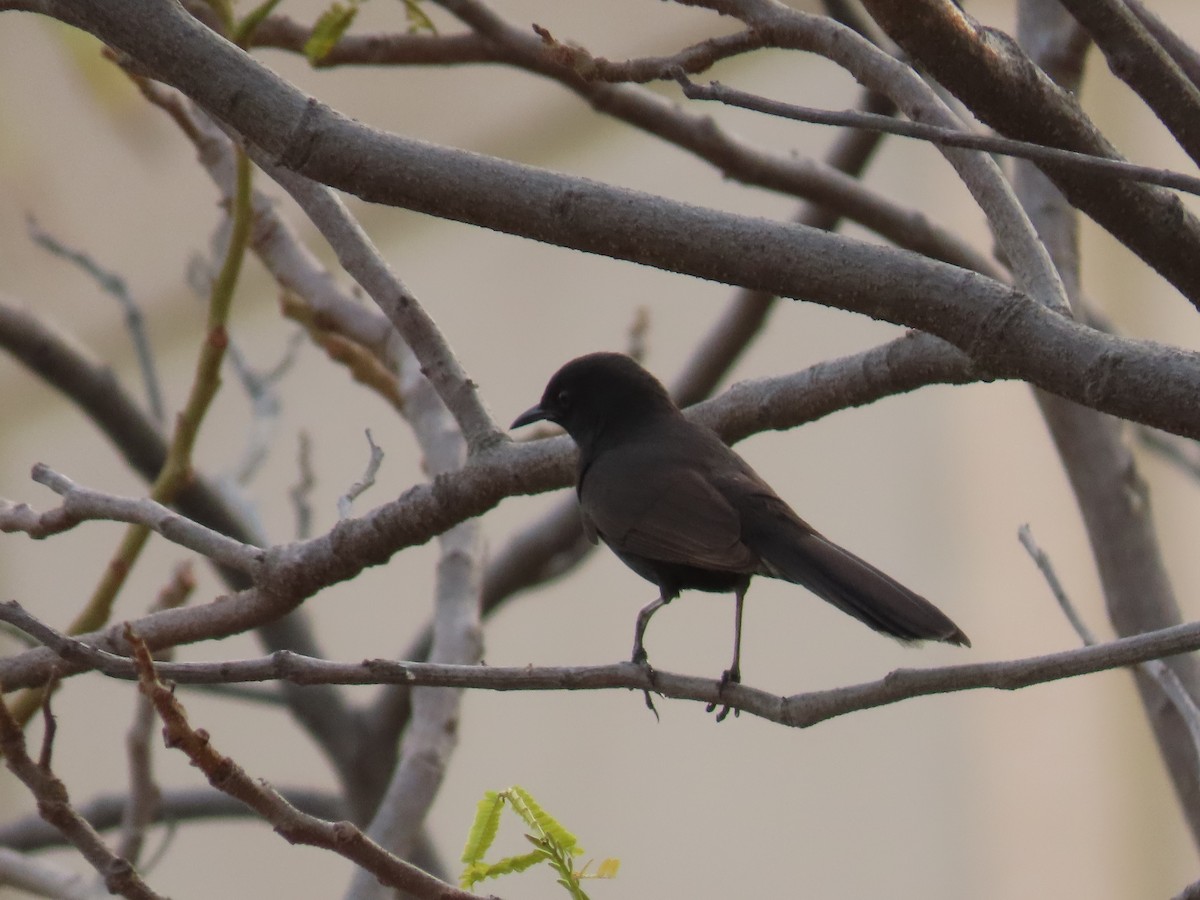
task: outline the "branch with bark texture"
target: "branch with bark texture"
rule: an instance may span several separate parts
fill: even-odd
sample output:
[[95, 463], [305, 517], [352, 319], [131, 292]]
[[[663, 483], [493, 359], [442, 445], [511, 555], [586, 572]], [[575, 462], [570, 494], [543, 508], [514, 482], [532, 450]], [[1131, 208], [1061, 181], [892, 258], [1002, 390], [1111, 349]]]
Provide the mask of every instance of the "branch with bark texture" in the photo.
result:
[[[742, 684], [722, 685], [721, 679], [707, 679], [655, 670], [630, 662], [596, 666], [530, 666], [508, 667], [401, 662], [378, 659], [355, 663], [338, 663], [282, 651], [263, 658], [204, 663], [157, 663], [154, 671], [178, 684], [227, 684], [268, 681], [302, 684], [398, 684], [500, 691], [565, 691], [622, 690], [658, 693], [661, 697], [728, 706], [785, 726], [807, 728], [833, 718], [918, 697], [980, 689], [1014, 690], [1200, 650], [1200, 623], [1191, 623], [1096, 645], [1031, 658], [920, 669], [896, 669], [876, 681], [786, 696]], [[0, 619], [42, 641], [62, 662], [65, 671], [98, 671], [112, 678], [135, 680], [142, 670], [136, 661], [56, 632], [11, 601], [0, 605]]]
[[289, 170], [367, 199], [695, 276], [817, 302], [928, 331], [957, 346], [993, 377], [1020, 378], [1084, 405], [1187, 436], [1200, 437], [1200, 418], [1191, 413], [1190, 399], [1200, 393], [1200, 355], [1150, 342], [1111, 337], [1063, 318], [1008, 287], [934, 261], [805, 228], [727, 214], [504, 161], [385, 134], [345, 118], [304, 95], [171, 4], [133, 11], [128, 0], [97, 6], [77, 0], [49, 0], [55, 15], [92, 33], [134, 57], [150, 74], [175, 86]]
[[[983, 122], [1008, 137], [1113, 158], [1121, 156], [1084, 112], [1075, 97], [1055, 84], [1006, 33], [980, 26], [959, 8], [939, 0], [864, 0], [864, 7], [884, 31]], [[1195, 305], [1200, 305], [1200, 277], [1194, 262], [1200, 239], [1200, 220], [1185, 210], [1177, 196], [1157, 188], [1132, 182], [1117, 182], [1046, 162], [1040, 166], [1074, 207], [1089, 215], [1181, 291]]]
[[[1110, 619], [1117, 635], [1129, 635], [1175, 626], [1183, 620], [1151, 516], [1146, 487], [1122, 431], [1128, 426], [1039, 390], [1034, 394], [1078, 502], [1098, 569]], [[1197, 754], [1188, 722], [1175, 703], [1163, 702], [1162, 685], [1142, 667], [1134, 672], [1141, 698], [1194, 838], [1200, 843], [1200, 782]], [[1078, 215], [1044, 174], [1026, 162], [1016, 166], [1016, 188], [1032, 214], [1066, 285], [1073, 309], [1080, 309], [1080, 264], [1078, 248]], [[1074, 26], [1057, 4], [1042, 0], [1027, 0], [1021, 8], [1020, 33], [1065, 89], [1075, 91], [1081, 85], [1085, 46], [1073, 38]], [[1173, 676], [1193, 698], [1200, 696], [1200, 668], [1193, 657], [1178, 657], [1168, 663]]]
[[[126, 461], [145, 481], [153, 480], [166, 458], [166, 439], [151, 418], [138, 407], [106, 366], [88, 356], [74, 341], [33, 314], [0, 296], [0, 344], [41, 378], [61, 391], [100, 429]], [[187, 485], [176, 498], [175, 507], [188, 518], [227, 538], [257, 547], [267, 543], [265, 536], [211, 479], [194, 469]], [[354, 731], [344, 703], [334, 692], [319, 690], [286, 693], [289, 708], [336, 764], [355, 746]], [[267, 649], [289, 649], [317, 656], [322, 652], [301, 610], [266, 622], [256, 632]], [[248, 589], [252, 582], [244, 570], [217, 565], [221, 577], [232, 590]], [[229, 194], [234, 187], [233, 153], [226, 157]], [[262, 217], [256, 209], [256, 224]]]
[[[163, 508], [65, 486], [62, 506], [43, 515], [14, 505], [0, 508], [6, 526], [42, 536], [92, 517], [138, 517], [196, 552], [219, 558], [242, 579], [234, 596], [199, 608], [147, 615], [136, 624], [158, 648], [273, 624], [327, 587], [418, 543], [442, 536], [446, 568], [463, 561], [465, 569], [443, 575], [455, 628], [442, 631], [434, 662], [469, 657], [479, 570], [467, 520], [508, 497], [568, 483], [573, 452], [563, 439], [518, 446], [506, 442], [439, 334], [322, 182], [377, 201], [784, 296], [803, 297], [927, 331], [793, 376], [740, 386], [692, 413], [734, 438], [927, 384], [1019, 377], [1043, 389], [1042, 407], [1085, 511], [1113, 617], [1122, 633], [1154, 628], [1155, 633], [1067, 655], [921, 671], [902, 670], [870, 684], [781, 699], [752, 688], [726, 689], [749, 712], [796, 726], [913, 696], [976, 687], [1010, 688], [1127, 663], [1131, 653], [1181, 653], [1193, 647], [1195, 626], [1155, 627], [1178, 619], [1149, 525], [1135, 471], [1108, 420], [1087, 407], [1199, 437], [1200, 357], [1189, 351], [1107, 335], [1069, 317], [1063, 298], [1075, 295], [1076, 263], [1057, 254], [1064, 244], [1036, 217], [1047, 256], [1007, 187], [977, 154], [962, 154], [964, 173], [998, 232], [1018, 290], [987, 259], [938, 233], [929, 241], [901, 233], [905, 211], [882, 203], [852, 181], [818, 171], [812, 194], [840, 198], [840, 211], [872, 209], [899, 243], [990, 275], [986, 279], [909, 254], [816, 234], [805, 228], [732, 215], [376, 132], [310, 100], [167, 4], [143, 10], [129, 0], [102, 7], [79, 0], [18, 3], [76, 22], [128, 53], [131, 65], [178, 87], [240, 138], [294, 192], [386, 314], [344, 302], [327, 271], [297, 261], [296, 240], [275, 241], [260, 219], [262, 256], [291, 255], [271, 270], [282, 284], [297, 276], [340, 317], [338, 327], [395, 369], [406, 358], [397, 333], [406, 334], [470, 441], [469, 461], [433, 471], [429, 482], [314, 539], [259, 550], [243, 537], [229, 541]], [[688, 148], [747, 182], [800, 186], [799, 168], [734, 140], [643, 90], [588, 81], [605, 73], [639, 78], [679, 63], [698, 71], [717, 58], [762, 45], [820, 51], [900, 100], [913, 118], [927, 117], [926, 88], [907, 69], [830, 24], [757, 0], [696, 2], [752, 24], [749, 30], [684, 49], [668, 59], [644, 59], [609, 65], [548, 37], [520, 36], [477, 0], [444, 0], [473, 33], [393, 43], [348, 40], [338, 49], [342, 63], [407, 55], [414, 62], [500, 62], [553, 78], [604, 110]], [[436, 699], [404, 737], [409, 763], [445, 759], [436, 731], [456, 724], [455, 689], [631, 689], [711, 703], [714, 682], [660, 672], [654, 679], [632, 666], [513, 670], [374, 662], [346, 668], [311, 655], [280, 654], [260, 660], [197, 664], [180, 678], [261, 677], [299, 684], [396, 683], [387, 727], [366, 732], [364, 708], [321, 719], [344, 727], [337, 753], [345, 780], [351, 744], [394, 737], [411, 709], [393, 713], [412, 685]], [[912, 45], [948, 58], [949, 83], [1000, 122], [1034, 111], [1047, 121], [1030, 125], [1036, 141], [1104, 155], [1112, 150], [1039, 70], [1052, 67], [1031, 48], [1027, 57], [947, 4], [866, 2], [884, 20], [904, 8], [962, 32], [948, 42], [910, 34]], [[1140, 253], [1195, 299], [1196, 222], [1159, 192], [1083, 178], [1048, 167], [1051, 174], [1101, 211], [1098, 217], [1128, 241], [1135, 230]], [[129, 645], [115, 628], [0, 662], [0, 676], [35, 685], [52, 671], [126, 666]], [[437, 781], [412, 778], [394, 781], [397, 808], [420, 815]], [[999, 97], [961, 80], [965, 60], [997, 78]], [[1150, 710], [1164, 747], [1173, 741], [1169, 716]], [[1176, 654], [1169, 665], [1194, 673], [1194, 660]], [[561, 544], [545, 540], [534, 551], [547, 559]], [[1039, 185], [1026, 186], [1021, 197], [1032, 210]], [[535, 570], [535, 579], [554, 571], [553, 562]]]
[[24, 734], [5, 703], [0, 698], [0, 746], [6, 765], [25, 785], [37, 800], [40, 815], [61, 833], [99, 873], [108, 891], [135, 900], [159, 900], [160, 896], [149, 887], [130, 863], [110, 850], [98, 833], [73, 808], [65, 785], [50, 769], [50, 754], [55, 731], [48, 701], [52, 692], [47, 691], [43, 706], [46, 728], [39, 760], [35, 762], [28, 754]]
[[[523, 444], [506, 443], [473, 460], [456, 472], [440, 475], [432, 482], [412, 487], [398, 498], [358, 517], [340, 522], [330, 531], [313, 539], [264, 549], [254, 563], [255, 586], [198, 606], [149, 614], [132, 625], [152, 649], [206, 640], [246, 631], [280, 619], [325, 587], [353, 577], [367, 567], [382, 564], [403, 548], [424, 543], [457, 524], [487, 511], [508, 496], [565, 487], [573, 477], [574, 450], [567, 438], [555, 438]], [[688, 412], [732, 442], [767, 429], [785, 429], [836, 411], [934, 383], [966, 383], [978, 379], [962, 355], [934, 337], [913, 334], [861, 354], [819, 364], [798, 374], [738, 384], [720, 397], [691, 408]], [[41, 685], [49, 677], [57, 661], [45, 651], [34, 649], [0, 660], [0, 682], [12, 688]], [[111, 628], [81, 637], [107, 650], [128, 653], [120, 628]], [[23, 522], [35, 514], [11, 505], [0, 511], [0, 523]], [[132, 516], [136, 502], [122, 511]]]
[[250, 576], [261, 560], [261, 550], [227, 537], [187, 518], [148, 498], [119, 498], [79, 486], [67, 477], [42, 464], [35, 464], [31, 473], [32, 480], [49, 488], [62, 498], [62, 504], [52, 510], [39, 514], [26, 504], [14, 504], [0, 499], [0, 531], [8, 533], [20, 531], [37, 540], [68, 531], [86, 521], [102, 520], [142, 525], [177, 544]]
[[130, 630], [125, 636], [134, 648], [139, 684], [144, 694], [150, 698], [164, 724], [164, 739], [168, 747], [179, 749], [206, 775], [213, 786], [251, 807], [288, 841], [332, 850], [361, 866], [389, 886], [429, 900], [468, 900], [476, 895], [461, 891], [386, 852], [351, 823], [322, 821], [293, 807], [278, 792], [265, 783], [251, 778], [236, 762], [216, 751], [207, 734], [191, 728], [184, 709], [171, 690], [159, 681], [150, 651]]

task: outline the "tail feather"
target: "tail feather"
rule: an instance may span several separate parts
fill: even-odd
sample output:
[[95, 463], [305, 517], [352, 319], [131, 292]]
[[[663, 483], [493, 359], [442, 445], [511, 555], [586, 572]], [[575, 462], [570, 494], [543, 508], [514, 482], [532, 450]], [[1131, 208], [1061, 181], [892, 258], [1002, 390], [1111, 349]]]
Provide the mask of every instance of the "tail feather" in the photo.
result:
[[905, 641], [935, 640], [970, 647], [970, 641], [960, 628], [933, 604], [874, 567], [812, 530], [799, 535], [760, 536], [756, 547], [770, 575], [798, 584], [875, 630]]

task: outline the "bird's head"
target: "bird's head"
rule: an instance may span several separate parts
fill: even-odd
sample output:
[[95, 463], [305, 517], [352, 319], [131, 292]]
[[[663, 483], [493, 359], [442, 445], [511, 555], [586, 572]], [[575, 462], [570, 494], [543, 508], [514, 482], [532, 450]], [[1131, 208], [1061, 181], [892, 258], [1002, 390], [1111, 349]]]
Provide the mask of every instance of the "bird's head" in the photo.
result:
[[539, 403], [518, 417], [510, 427], [515, 428], [539, 421], [553, 422], [566, 430], [581, 448], [586, 449], [602, 434], [619, 422], [620, 426], [635, 425], [645, 415], [677, 410], [660, 382], [631, 358], [622, 354], [601, 352], [580, 357], [565, 364], [550, 380]]

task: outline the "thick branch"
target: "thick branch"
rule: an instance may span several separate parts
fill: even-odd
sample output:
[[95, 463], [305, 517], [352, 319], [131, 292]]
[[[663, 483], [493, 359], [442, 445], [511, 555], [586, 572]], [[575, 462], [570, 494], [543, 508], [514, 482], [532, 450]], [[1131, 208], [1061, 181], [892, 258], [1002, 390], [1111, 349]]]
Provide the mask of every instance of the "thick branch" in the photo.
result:
[[[1156, 535], [1146, 487], [1119, 424], [1093, 411], [1040, 391], [1035, 394], [1079, 504], [1098, 569], [1110, 617], [1118, 634], [1129, 635], [1179, 624], [1181, 615]], [[1189, 725], [1175, 704], [1165, 702], [1162, 686], [1141, 667], [1135, 672], [1144, 707], [1195, 839], [1200, 839], [1200, 783], [1197, 779], [1196, 750]], [[1080, 265], [1078, 247], [1078, 216], [1039, 170], [1025, 163], [1017, 165], [1015, 182], [1064, 278], [1074, 308], [1079, 308]], [[1035, 58], [1066, 88], [1076, 92], [1082, 80], [1085, 47], [1073, 39], [1077, 26], [1054, 0], [1022, 0], [1019, 31]], [[1200, 686], [1200, 670], [1191, 656], [1172, 659], [1169, 668], [1184, 690], [1195, 697]]]
[[[1119, 159], [1119, 154], [1083, 112], [1074, 96], [1054, 84], [1005, 33], [978, 26], [952, 4], [938, 0], [864, 0], [864, 6], [885, 31], [982, 121], [1009, 137]], [[1074, 206], [1087, 214], [1121, 241], [1196, 304], [1200, 304], [1200, 270], [1194, 265], [1200, 238], [1200, 222], [1186, 211], [1178, 197], [1158, 188], [1086, 173], [1045, 162], [1041, 167]]]
[[1186, 75], [1193, 85], [1200, 89], [1200, 53], [1167, 26], [1166, 23], [1145, 6], [1142, 0], [1126, 0], [1126, 4], [1142, 24], [1169, 55], [1182, 72]]
[[707, 116], [695, 115], [651, 91], [628, 85], [615, 85], [581, 77], [572, 63], [584, 54], [575, 47], [565, 62], [558, 50], [530, 32], [507, 21], [479, 0], [438, 0], [447, 9], [489, 41], [496, 59], [555, 80], [587, 101], [594, 109], [684, 149], [718, 168], [726, 178], [790, 194], [837, 210], [839, 214], [877, 233], [898, 246], [960, 266], [987, 273], [989, 261], [947, 229], [934, 224], [924, 214], [898, 206], [857, 179], [811, 160], [764, 152], [735, 136]]
[[1129, 85], [1151, 108], [1195, 163], [1200, 163], [1200, 91], [1122, 0], [1059, 0], [1084, 27], [1105, 56], [1114, 74]]
[[791, 225], [726, 214], [473, 154], [383, 134], [339, 115], [305, 96], [168, 3], [145, 7], [128, 0], [96, 5], [77, 0], [54, 0], [58, 14], [128, 52], [156, 76], [180, 88], [287, 166], [309, 177], [369, 199], [665, 269], [826, 304], [930, 331], [960, 348], [995, 377], [1019, 377], [1088, 406], [1188, 436], [1200, 437], [1200, 417], [1191, 412], [1200, 389], [1200, 356], [1155, 344], [1103, 336], [1046, 310], [1005, 286], [913, 255]]
[[[156, 613], [137, 619], [134, 627], [153, 649], [216, 638], [259, 627], [293, 611], [303, 600], [330, 584], [353, 577], [365, 567], [382, 564], [404, 547], [422, 544], [458, 523], [487, 511], [507, 496], [565, 487], [573, 477], [574, 450], [565, 437], [518, 445], [503, 444], [454, 473], [439, 476], [433, 483], [415, 486], [399, 498], [358, 518], [340, 522], [331, 532], [306, 542], [270, 548], [255, 572], [263, 588], [243, 591], [205, 605]], [[821, 364], [795, 375], [741, 383], [722, 396], [688, 411], [733, 442], [763, 430], [789, 428], [840, 409], [934, 383], [965, 383], [979, 378], [961, 353], [929, 335], [911, 335], [867, 352]], [[0, 661], [0, 683], [16, 687], [44, 683], [58, 662], [47, 650], [30, 650]], [[97, 646], [127, 652], [120, 630], [112, 628], [83, 637]]]

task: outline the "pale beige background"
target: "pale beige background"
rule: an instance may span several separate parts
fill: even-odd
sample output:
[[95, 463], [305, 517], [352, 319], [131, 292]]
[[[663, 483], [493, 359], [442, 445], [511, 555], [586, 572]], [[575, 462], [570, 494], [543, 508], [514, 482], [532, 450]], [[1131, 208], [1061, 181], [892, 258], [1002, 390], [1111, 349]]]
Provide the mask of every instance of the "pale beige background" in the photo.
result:
[[[622, 858], [619, 881], [591, 886], [592, 897], [879, 896], [894, 898], [1167, 897], [1198, 876], [1195, 856], [1126, 675], [1116, 673], [1008, 694], [983, 693], [924, 699], [794, 732], [747, 718], [715, 726], [700, 706], [662, 701], [658, 724], [632, 693], [469, 695], [465, 701], [461, 745], [430, 823], [447, 859], [454, 861], [480, 794], [515, 783], [528, 787], [596, 855]], [[1015, 536], [1028, 521], [1093, 628], [1108, 633], [1075, 506], [1027, 391], [1018, 384], [929, 389], [741, 445], [742, 452], [818, 527], [940, 603], [971, 635], [975, 649], [904, 650], [784, 583], [757, 582], [747, 609], [744, 669], [749, 684], [788, 693], [876, 678], [897, 666], [1011, 658], [1077, 644]], [[214, 192], [184, 140], [100, 61], [94, 45], [28, 14], [0, 17], [0, 289], [65, 326], [139, 388], [114, 305], [77, 273], [30, 245], [25, 214], [123, 274], [145, 305], [174, 410], [182, 400], [203, 308], [186, 289], [185, 271], [218, 220]], [[621, 348], [637, 308], [651, 313], [648, 365], [669, 380], [730, 294], [729, 289], [392, 210], [357, 206], [366, 225], [448, 336], [502, 422], [529, 406], [559, 363], [590, 349]], [[337, 108], [383, 128], [735, 210], [785, 218], [792, 201], [730, 185], [694, 159], [590, 114], [572, 95], [531, 77], [495, 69], [311, 72], [291, 56], [265, 51], [260, 58]], [[380, 484], [364, 502], [380, 503], [420, 478], [407, 429], [308, 347], [283, 389], [286, 407], [270, 469], [247, 490], [276, 540], [294, 534], [284, 493], [295, 478], [295, 433], [307, 427], [316, 441], [318, 528], [334, 521], [333, 500], [363, 469], [366, 426], [388, 453]], [[487, 661], [496, 664], [610, 662], [627, 654], [635, 612], [654, 591], [603, 553], [576, 576], [511, 605], [487, 625]], [[174, 898], [245, 897], [286, 884], [295, 896], [340, 896], [349, 867], [325, 852], [290, 847], [260, 824], [184, 829], [149, 880]], [[143, 487], [63, 400], [0, 356], [0, 496], [50, 504], [26, 473], [40, 459], [94, 488], [138, 494]], [[421, 548], [309, 602], [332, 657], [394, 656], [428, 612], [431, 548]], [[511, 20], [538, 23], [610, 57], [668, 51], [723, 23], [664, 3], [526, 2], [499, 5]], [[15, 598], [54, 624], [65, 624], [92, 586], [121, 529], [97, 523], [47, 543], [0, 538], [0, 599]], [[121, 740], [131, 709], [130, 688], [90, 676], [62, 692], [56, 766], [77, 799], [124, 785]], [[279, 785], [333, 782], [323, 764], [278, 713], [184, 694], [193, 718], [255, 775]], [[1194, 309], [1089, 227], [1085, 285], [1128, 331], [1197, 346]], [[878, 343], [895, 329], [809, 305], [786, 303], [734, 379], [779, 373]], [[732, 616], [728, 599], [696, 593], [661, 612], [648, 636], [656, 665], [715, 676], [727, 662]], [[928, 147], [891, 141], [869, 178], [898, 199], [927, 208], [986, 248], [990, 243], [946, 165]], [[848, 76], [800, 55], [761, 54], [716, 76], [785, 100], [841, 108], [854, 96]], [[1084, 102], [1125, 153], [1142, 163], [1188, 167], [1152, 119], [1095, 59]], [[1195, 487], [1147, 459], [1162, 536], [1187, 616], [1195, 615]], [[285, 343], [270, 285], [252, 263], [235, 312], [234, 336], [257, 366], [273, 365]], [[246, 407], [231, 379], [198, 455], [207, 471], [228, 469], [243, 444]], [[772, 148], [819, 156], [832, 132], [713, 109], [731, 128]], [[158, 542], [121, 600], [120, 615], [137, 615], [183, 552]], [[552, 499], [509, 500], [485, 519], [492, 547]], [[489, 886], [506, 897], [561, 897], [549, 876], [537, 873]], [[1186, 0], [1155, 5], [1198, 44], [1200, 13]], [[200, 777], [175, 754], [159, 752], [163, 782], [195, 786]], [[362, 27], [399, 28], [396, 5], [369, 5]], [[24, 789], [4, 780], [0, 815], [29, 809]], [[1009, 3], [973, 4], [977, 16], [1007, 28]], [[221, 649], [232, 656], [258, 653], [248, 637]], [[200, 600], [220, 591], [203, 570]], [[508, 822], [508, 849], [522, 846]]]

